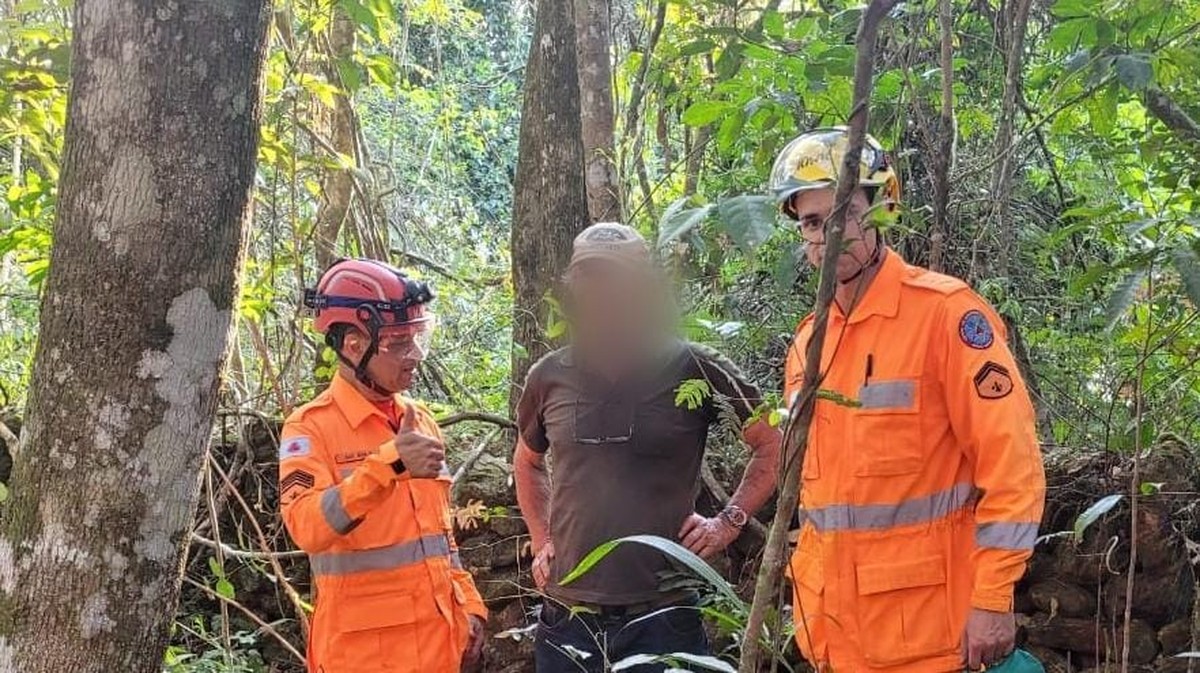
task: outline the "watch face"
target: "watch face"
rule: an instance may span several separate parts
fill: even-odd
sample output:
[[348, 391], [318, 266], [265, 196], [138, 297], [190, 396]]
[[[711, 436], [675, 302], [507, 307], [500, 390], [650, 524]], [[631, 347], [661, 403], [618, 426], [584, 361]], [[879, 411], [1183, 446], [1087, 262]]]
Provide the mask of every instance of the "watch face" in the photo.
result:
[[745, 525], [748, 520], [748, 514], [739, 508], [729, 508], [724, 511], [727, 517], [735, 526], [740, 527]]

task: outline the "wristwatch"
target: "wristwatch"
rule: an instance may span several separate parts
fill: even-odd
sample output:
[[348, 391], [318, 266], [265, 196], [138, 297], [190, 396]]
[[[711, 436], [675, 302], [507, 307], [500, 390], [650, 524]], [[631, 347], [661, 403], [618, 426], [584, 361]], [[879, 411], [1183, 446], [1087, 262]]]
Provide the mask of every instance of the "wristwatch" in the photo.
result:
[[747, 524], [749, 517], [747, 513], [741, 508], [736, 505], [729, 504], [720, 512], [718, 516], [735, 528], [740, 530]]

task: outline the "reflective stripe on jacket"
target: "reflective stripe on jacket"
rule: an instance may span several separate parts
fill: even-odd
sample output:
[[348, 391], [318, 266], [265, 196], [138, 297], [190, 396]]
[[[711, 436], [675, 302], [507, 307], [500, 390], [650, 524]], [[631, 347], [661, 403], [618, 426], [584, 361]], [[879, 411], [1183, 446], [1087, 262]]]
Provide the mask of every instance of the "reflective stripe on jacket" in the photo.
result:
[[[310, 673], [361, 673], [365, 672], [458, 673], [468, 634], [468, 614], [486, 617], [486, 610], [469, 573], [463, 570], [452, 533], [449, 474], [433, 479], [412, 479], [405, 473], [398, 476], [378, 451], [393, 441], [395, 434], [383, 412], [359, 393], [349, 382], [337, 375], [328, 390], [290, 416], [283, 428], [280, 451], [280, 498], [284, 522], [295, 543], [309, 555], [317, 600], [308, 649]], [[441, 438], [437, 424], [424, 408], [414, 403], [417, 431]]]
[[[841, 672], [942, 673], [962, 670], [961, 641], [970, 607], [1011, 612], [1013, 589], [1032, 551], [1043, 506], [1045, 485], [1031, 402], [1006, 341], [1005, 327], [990, 307], [959, 280], [908, 265], [890, 250], [878, 274], [848, 319], [833, 305], [822, 355], [823, 389], [833, 394], [818, 398], [802, 472], [801, 534], [788, 571], [793, 580], [798, 645], [809, 660]], [[812, 316], [801, 322], [786, 364], [785, 396], [789, 401], [801, 389]]]

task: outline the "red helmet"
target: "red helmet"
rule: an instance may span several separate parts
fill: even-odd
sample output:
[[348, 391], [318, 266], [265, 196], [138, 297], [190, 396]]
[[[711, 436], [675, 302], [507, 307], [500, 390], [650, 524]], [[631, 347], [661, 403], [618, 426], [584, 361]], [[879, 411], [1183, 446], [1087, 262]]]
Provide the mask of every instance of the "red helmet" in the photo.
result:
[[435, 297], [428, 284], [408, 278], [401, 270], [382, 262], [363, 259], [344, 259], [336, 262], [325, 271], [316, 289], [305, 289], [304, 305], [315, 311], [315, 328], [326, 335], [335, 324], [349, 324], [374, 337], [386, 328], [407, 327], [426, 329], [431, 318], [424, 306]]

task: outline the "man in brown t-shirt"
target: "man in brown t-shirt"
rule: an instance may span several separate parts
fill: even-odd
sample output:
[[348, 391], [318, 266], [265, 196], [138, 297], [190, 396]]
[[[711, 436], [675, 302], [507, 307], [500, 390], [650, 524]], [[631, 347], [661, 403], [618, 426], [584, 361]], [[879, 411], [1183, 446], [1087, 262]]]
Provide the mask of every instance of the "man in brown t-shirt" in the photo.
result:
[[[672, 569], [668, 558], [656, 550], [642, 545], [622, 545], [582, 577], [564, 587], [558, 581], [590, 551], [608, 540], [635, 534], [649, 534], [677, 540], [701, 556], [713, 556], [724, 549], [774, 490], [780, 440], [778, 431], [756, 415], [761, 395], [731, 362], [713, 350], [673, 338], [666, 282], [652, 261], [647, 244], [635, 230], [619, 224], [597, 224], [579, 234], [565, 280], [564, 310], [571, 326], [571, 345], [542, 358], [529, 372], [517, 413], [520, 436], [514, 463], [518, 499], [534, 541], [534, 580], [546, 594], [537, 635], [536, 660], [538, 673], [605, 671], [604, 665], [635, 654], [708, 653], [708, 644], [693, 595], [660, 589], [661, 574]], [[694, 512], [703, 452], [710, 428], [721, 421], [734, 425], [753, 452], [741, 484], [720, 515], [708, 519]], [[546, 467], [545, 454], [554, 453], [553, 480]], [[665, 663], [633, 668], [637, 671], [661, 671]], [[678, 395], [684, 383], [700, 396]]]

